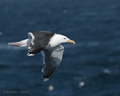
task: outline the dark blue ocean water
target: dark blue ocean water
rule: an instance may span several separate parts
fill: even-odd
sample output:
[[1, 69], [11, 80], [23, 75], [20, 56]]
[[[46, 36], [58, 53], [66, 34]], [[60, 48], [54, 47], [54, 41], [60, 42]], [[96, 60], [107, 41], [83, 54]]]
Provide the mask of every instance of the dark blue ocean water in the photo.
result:
[[[0, 0], [0, 62], [0, 96], [120, 96], [120, 0]], [[63, 34], [76, 41], [76, 45], [68, 44], [64, 44], [65, 49], [63, 61], [58, 69], [51, 79], [47, 82], [42, 81], [42, 75], [41, 71], [42, 65], [42, 58], [41, 54], [38, 54], [33, 57], [27, 57], [27, 48], [20, 48], [8, 46], [7, 43], [21, 40], [27, 38], [27, 33], [30, 32], [40, 31], [41, 30], [46, 30], [55, 32], [61, 34]], [[48, 91], [51, 85], [54, 89], [52, 91]]]

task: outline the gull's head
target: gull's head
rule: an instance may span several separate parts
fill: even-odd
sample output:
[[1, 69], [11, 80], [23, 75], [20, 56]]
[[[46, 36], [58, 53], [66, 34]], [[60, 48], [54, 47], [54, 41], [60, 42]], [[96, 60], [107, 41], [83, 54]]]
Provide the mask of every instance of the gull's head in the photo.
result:
[[63, 35], [57, 34], [57, 40], [58, 40], [60, 44], [65, 43], [70, 43], [75, 44], [75, 42], [67, 37]]

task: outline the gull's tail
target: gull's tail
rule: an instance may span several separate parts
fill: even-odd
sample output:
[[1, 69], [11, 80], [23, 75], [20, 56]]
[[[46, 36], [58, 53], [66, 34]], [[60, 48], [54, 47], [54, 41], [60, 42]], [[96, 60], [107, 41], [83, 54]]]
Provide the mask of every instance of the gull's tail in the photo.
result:
[[28, 47], [29, 43], [29, 39], [26, 39], [18, 42], [8, 43], [8, 45], [20, 47]]

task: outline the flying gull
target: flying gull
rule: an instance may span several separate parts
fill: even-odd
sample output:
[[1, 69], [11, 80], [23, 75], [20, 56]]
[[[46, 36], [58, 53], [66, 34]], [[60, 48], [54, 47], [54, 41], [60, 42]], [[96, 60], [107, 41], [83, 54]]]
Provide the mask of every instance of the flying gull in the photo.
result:
[[43, 61], [44, 65], [42, 69], [42, 70], [43, 76], [42, 74], [44, 81], [50, 80], [49, 79], [54, 73], [60, 64], [61, 62], [64, 50], [64, 47], [60, 44], [65, 43], [69, 43], [67, 42], [74, 44], [76, 43], [72, 40], [71, 40], [67, 37], [63, 35], [54, 33], [53, 32], [45, 31], [40, 31], [38, 32], [29, 32], [28, 35], [28, 39], [23, 40], [18, 42], [8, 43], [9, 45], [21, 47], [28, 47], [28, 51], [27, 55], [29, 56], [33, 56], [41, 51], [43, 56]]

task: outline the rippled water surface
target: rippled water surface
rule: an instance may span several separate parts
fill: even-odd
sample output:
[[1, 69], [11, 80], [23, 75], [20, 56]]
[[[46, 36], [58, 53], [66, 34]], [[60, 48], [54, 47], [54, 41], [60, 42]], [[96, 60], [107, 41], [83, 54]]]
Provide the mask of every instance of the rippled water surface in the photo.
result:
[[[120, 96], [120, 0], [0, 0], [0, 96]], [[63, 34], [76, 41], [76, 45], [68, 44], [64, 44], [65, 49], [64, 56], [63, 60], [60, 66], [52, 78], [47, 82], [42, 81], [42, 75], [41, 71], [42, 65], [42, 58], [41, 54], [38, 54], [33, 57], [27, 57], [27, 48], [21, 48], [8, 46], [7, 43], [21, 40], [27, 38], [27, 33], [30, 32], [40, 31], [41, 30], [47, 30], [55, 32], [61, 34]]]

